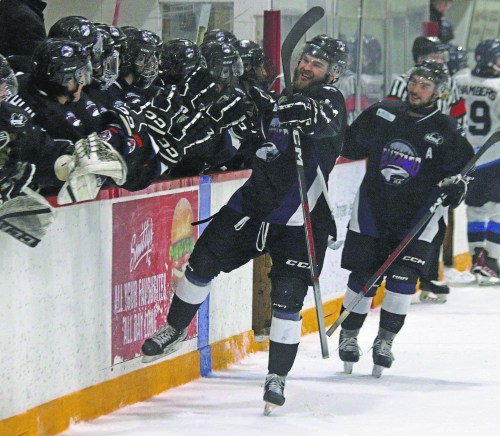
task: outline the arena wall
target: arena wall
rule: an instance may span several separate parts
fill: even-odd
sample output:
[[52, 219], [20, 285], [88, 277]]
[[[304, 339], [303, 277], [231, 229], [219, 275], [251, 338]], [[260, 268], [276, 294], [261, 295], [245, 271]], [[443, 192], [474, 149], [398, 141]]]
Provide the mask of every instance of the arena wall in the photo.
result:
[[[37, 248], [30, 248], [2, 233], [0, 239], [3, 251], [0, 279], [1, 300], [0, 335], [3, 349], [0, 358], [0, 435], [49, 435], [64, 431], [71, 423], [96, 418], [126, 405], [141, 401], [168, 389], [227, 366], [254, 351], [266, 349], [267, 342], [255, 342], [252, 328], [252, 264], [247, 265], [229, 274], [222, 274], [213, 281], [213, 291], [190, 328], [190, 336], [179, 351], [170, 356], [147, 365], [141, 363], [140, 346], [145, 338], [164, 322], [175, 285], [172, 256], [174, 211], [180, 203], [190, 203], [194, 220], [205, 218], [216, 212], [248, 177], [250, 171], [241, 171], [155, 183], [146, 190], [132, 193], [116, 188], [103, 190], [95, 201], [57, 208], [57, 219]], [[332, 201], [339, 230], [339, 239], [343, 239], [355, 194], [365, 170], [365, 162], [353, 162], [336, 166], [330, 182]], [[340, 250], [329, 250], [320, 280], [327, 326], [332, 323], [339, 309], [348, 273], [340, 269]], [[303, 333], [317, 331], [313, 295], [309, 292], [303, 314]], [[194, 230], [193, 239], [197, 238], [199, 227]], [[457, 247], [465, 249], [457, 238]], [[331, 355], [335, 344], [331, 341]]]

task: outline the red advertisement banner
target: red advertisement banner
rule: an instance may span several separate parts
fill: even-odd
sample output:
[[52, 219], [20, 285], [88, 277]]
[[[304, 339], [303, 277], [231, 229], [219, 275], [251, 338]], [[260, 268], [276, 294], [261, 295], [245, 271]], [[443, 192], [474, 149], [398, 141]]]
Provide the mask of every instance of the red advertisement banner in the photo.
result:
[[[185, 192], [158, 196], [122, 202], [113, 204], [112, 281], [112, 365], [138, 357], [142, 343], [160, 327], [165, 324], [167, 315], [176, 285], [183, 275], [188, 258], [198, 237], [198, 228], [190, 223], [199, 219], [198, 201], [199, 190]], [[197, 322], [195, 317], [188, 330], [188, 338], [196, 337], [197, 333]]]

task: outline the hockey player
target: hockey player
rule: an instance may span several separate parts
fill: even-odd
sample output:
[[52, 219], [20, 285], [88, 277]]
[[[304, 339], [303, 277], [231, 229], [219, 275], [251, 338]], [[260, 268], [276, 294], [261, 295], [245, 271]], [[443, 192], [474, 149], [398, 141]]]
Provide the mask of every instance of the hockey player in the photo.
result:
[[211, 41], [216, 41], [230, 44], [234, 45], [237, 41], [237, 37], [231, 32], [226, 30], [220, 29], [213, 29], [208, 31], [204, 34], [203, 43]]
[[[446, 89], [449, 77], [445, 66], [432, 60], [425, 60], [410, 70], [408, 80], [408, 93], [406, 101], [382, 101], [363, 112], [347, 130], [342, 156], [349, 160], [368, 159], [367, 171], [356, 197], [343, 250], [341, 267], [351, 271], [342, 308], [347, 307], [363, 286], [410, 230], [415, 222], [426, 212], [439, 186], [448, 195], [443, 205], [454, 207], [458, 205], [466, 191], [466, 182], [460, 177], [454, 177], [473, 156], [472, 147], [458, 131], [456, 120], [441, 113], [437, 107], [437, 100]], [[380, 314], [379, 330], [373, 345], [374, 376], [380, 377], [383, 368], [390, 368], [394, 359], [391, 349], [394, 338], [403, 326], [418, 277], [426, 273], [434, 247], [441, 244], [444, 227], [443, 220], [448, 212], [448, 207], [438, 207], [434, 216], [386, 272], [386, 290]], [[379, 284], [378, 282], [367, 293], [342, 324], [340, 335], [339, 356], [345, 363], [345, 371], [351, 373], [353, 363], [359, 361], [360, 353], [357, 338], [371, 305], [372, 298]]]
[[286, 377], [295, 359], [301, 334], [301, 310], [308, 287], [311, 283], [298, 183], [294, 145], [289, 133], [291, 127], [298, 129], [302, 146], [302, 157], [306, 177], [318, 265], [322, 265], [329, 233], [334, 234], [331, 214], [318, 180], [318, 170], [327, 181], [341, 147], [346, 125], [345, 104], [341, 93], [331, 84], [336, 81], [346, 65], [347, 49], [344, 43], [324, 35], [319, 35], [306, 43], [300, 55], [293, 77], [294, 96], [289, 99], [282, 97], [276, 103], [262, 91], [260, 100], [255, 100], [259, 106], [265, 137], [254, 158], [251, 177], [231, 198], [228, 203], [216, 214], [195, 245], [185, 276], [176, 291], [167, 318], [168, 322], [141, 346], [146, 362], [172, 353], [177, 345], [186, 338], [186, 329], [210, 291], [212, 281], [221, 271], [229, 272], [264, 253], [269, 253], [274, 261], [270, 275], [272, 286], [272, 317], [268, 371], [264, 391], [264, 401], [273, 406], [281, 406], [285, 403], [284, 390]]
[[[500, 284], [500, 276], [498, 260], [500, 259], [500, 163], [491, 163], [477, 169], [466, 199], [467, 209], [469, 249], [473, 257], [472, 271], [479, 285]], [[480, 42], [475, 51], [475, 58], [476, 64], [472, 72], [457, 75], [456, 79], [462, 95], [467, 105], [468, 121], [467, 137], [476, 150], [482, 145], [490, 134], [500, 129], [500, 39], [488, 39]]]
[[48, 203], [44, 198], [29, 187], [35, 185], [36, 189], [49, 190], [56, 185], [60, 185], [56, 178], [54, 164], [58, 158], [66, 153], [72, 153], [72, 144], [67, 141], [53, 141], [44, 130], [33, 124], [31, 117], [27, 112], [5, 101], [6, 98], [13, 98], [17, 92], [17, 80], [6, 59], [0, 54], [0, 230], [12, 236], [29, 246], [35, 247], [45, 234], [48, 227], [54, 220], [54, 212]]
[[[438, 282], [439, 270], [439, 259], [440, 247], [436, 246], [434, 255], [431, 261], [432, 267], [428, 270], [429, 274], [420, 276], [420, 300], [424, 303], [442, 303], [446, 302], [450, 289], [447, 285]], [[437, 62], [444, 64], [449, 60], [448, 45], [444, 44], [436, 37], [419, 36], [414, 41], [412, 47], [412, 54], [416, 65], [426, 59], [431, 59]], [[449, 76], [448, 80], [447, 93], [443, 93], [437, 100], [437, 106], [444, 113], [456, 118], [461, 128], [465, 130], [466, 124], [466, 112], [464, 100], [460, 96], [455, 80]], [[394, 80], [389, 93], [386, 99], [391, 100], [405, 100], [407, 96], [407, 83], [405, 75], [401, 75]]]

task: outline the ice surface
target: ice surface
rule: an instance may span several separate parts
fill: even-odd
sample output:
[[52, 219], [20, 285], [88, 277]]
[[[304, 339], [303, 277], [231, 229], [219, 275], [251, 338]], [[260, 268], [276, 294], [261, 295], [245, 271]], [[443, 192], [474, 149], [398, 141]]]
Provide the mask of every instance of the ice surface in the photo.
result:
[[404, 327], [394, 341], [393, 350], [396, 359], [390, 369], [386, 369], [379, 380], [371, 376], [372, 365], [370, 348], [377, 331], [379, 310], [372, 311], [361, 332], [359, 342], [364, 354], [350, 376], [345, 374], [337, 353], [338, 331], [329, 340], [331, 359], [322, 360], [318, 335], [313, 334], [303, 337], [295, 365], [288, 377], [285, 391], [286, 403], [267, 417], [263, 415], [263, 385], [267, 371], [267, 352], [254, 353], [228, 369], [168, 391], [147, 401], [130, 406], [93, 421], [74, 425], [64, 435], [194, 435], [198, 436], [243, 435], [363, 435], [375, 436], [498, 435], [500, 423], [500, 287], [470, 287], [453, 288], [447, 303], [442, 305], [413, 304]]

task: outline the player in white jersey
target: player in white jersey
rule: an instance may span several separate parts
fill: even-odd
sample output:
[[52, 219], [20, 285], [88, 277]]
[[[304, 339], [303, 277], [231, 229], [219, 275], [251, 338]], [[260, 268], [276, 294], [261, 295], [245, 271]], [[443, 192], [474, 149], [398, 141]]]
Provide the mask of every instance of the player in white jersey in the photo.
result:
[[[498, 259], [500, 258], [500, 162], [491, 161], [480, 167], [476, 173], [466, 199], [467, 209], [469, 249], [473, 257], [473, 264], [472, 271], [476, 276], [479, 285], [494, 284], [499, 284], [500, 280]], [[456, 79], [461, 93], [466, 103], [468, 118], [467, 138], [476, 151], [493, 132], [500, 130], [500, 39], [488, 39], [480, 42], [476, 48], [475, 55], [476, 65], [472, 72], [457, 75]]]

